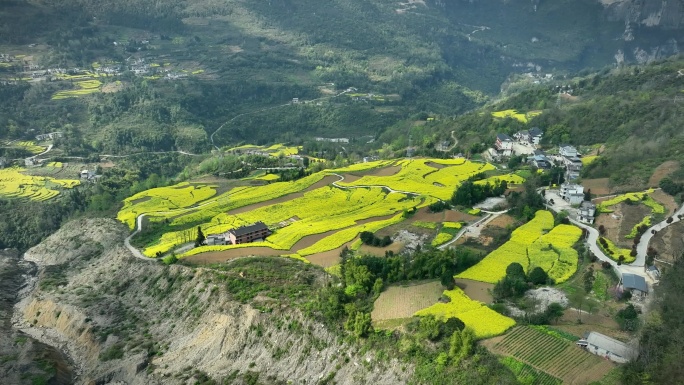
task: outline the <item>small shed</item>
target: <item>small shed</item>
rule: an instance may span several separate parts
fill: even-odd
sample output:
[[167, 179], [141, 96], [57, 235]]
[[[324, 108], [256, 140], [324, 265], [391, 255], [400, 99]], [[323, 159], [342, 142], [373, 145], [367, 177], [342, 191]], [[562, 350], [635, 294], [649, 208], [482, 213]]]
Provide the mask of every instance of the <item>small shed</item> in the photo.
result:
[[655, 281], [657, 281], [660, 279], [661, 275], [660, 270], [654, 265], [650, 266], [649, 265], [646, 269], [647, 274]]
[[639, 294], [644, 295], [648, 294], [649, 289], [647, 284], [645, 278], [639, 275], [627, 273], [623, 273], [622, 276], [622, 281], [621, 283], [624, 290], [630, 290], [634, 294]]

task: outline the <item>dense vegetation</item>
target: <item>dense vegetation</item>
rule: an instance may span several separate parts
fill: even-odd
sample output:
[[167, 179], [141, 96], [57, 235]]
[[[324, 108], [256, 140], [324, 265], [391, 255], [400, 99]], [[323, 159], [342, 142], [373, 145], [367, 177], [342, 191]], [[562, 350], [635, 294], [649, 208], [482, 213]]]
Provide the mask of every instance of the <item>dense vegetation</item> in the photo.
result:
[[[483, 150], [481, 144], [491, 145], [497, 133], [513, 134], [522, 129], [533, 126], [543, 127], [544, 132], [542, 147], [552, 148], [565, 143], [590, 146], [599, 143], [605, 143], [605, 150], [601, 151], [599, 158], [584, 168], [582, 176], [588, 178], [610, 177], [612, 184], [638, 188], [647, 186], [648, 179], [658, 165], [669, 160], [684, 161], [680, 149], [684, 140], [683, 132], [679, 124], [684, 107], [681, 91], [684, 86], [684, 77], [677, 75], [682, 65], [682, 58], [674, 58], [637, 67], [624, 67], [569, 79], [564, 82], [572, 91], [572, 95], [560, 96], [560, 107], [556, 103], [559, 97], [556, 83], [546, 86], [538, 86], [521, 92], [482, 111], [473, 112], [434, 126], [435, 136], [446, 138], [453, 129], [460, 140], [456, 150], [465, 153]], [[532, 119], [527, 126], [513, 119], [499, 119], [486, 112], [512, 108], [523, 111], [544, 108], [544, 113]], [[673, 183], [666, 181], [664, 187], [675, 193], [679, 192], [679, 184], [684, 178], [683, 167], [670, 176]], [[556, 177], [552, 177], [553, 183], [557, 183]]]
[[[681, 294], [684, 290], [684, 286], [680, 276], [684, 273], [684, 258], [679, 257], [663, 276], [656, 292], [656, 299], [651, 313], [647, 315], [639, 343], [639, 354], [637, 359], [625, 367], [623, 378], [624, 384], [642, 384], [646, 383], [665, 384], [678, 382], [684, 373], [684, 367], [680, 358], [684, 333], [684, 326], [681, 321], [684, 313], [684, 304], [681, 300]], [[623, 318], [631, 319], [631, 315], [623, 313]]]

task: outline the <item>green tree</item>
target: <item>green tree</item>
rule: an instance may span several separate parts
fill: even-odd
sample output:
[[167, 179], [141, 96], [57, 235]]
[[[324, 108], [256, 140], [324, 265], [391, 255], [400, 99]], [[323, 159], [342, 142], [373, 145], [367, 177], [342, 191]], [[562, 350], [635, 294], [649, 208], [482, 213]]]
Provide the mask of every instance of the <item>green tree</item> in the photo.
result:
[[455, 282], [454, 275], [452, 271], [447, 270], [441, 275], [440, 280], [441, 284], [449, 290], [452, 290], [455, 286]]
[[556, 323], [564, 314], [564, 310], [563, 306], [558, 303], [554, 302], [555, 303], [552, 303], [547, 307], [546, 312], [548, 318]]
[[197, 247], [201, 246], [205, 244], [205, 236], [202, 231], [200, 226], [198, 226], [197, 229], [197, 236], [195, 242], [195, 247]]
[[584, 288], [577, 288], [570, 296], [569, 300], [572, 305], [577, 309], [579, 323], [581, 323], [582, 308], [583, 308], [586, 301], [586, 297], [587, 293], [584, 290]]
[[383, 289], [384, 285], [382, 278], [377, 278], [374, 283], [372, 291], [373, 290], [374, 295], [379, 295]]
[[372, 330], [371, 316], [370, 313], [358, 312], [355, 315], [355, 320], [353, 330], [354, 335], [358, 338], [363, 338], [367, 336]]
[[523, 280], [526, 276], [523, 266], [519, 263], [516, 262], [509, 264], [506, 269], [506, 276], [513, 278], [523, 278]]
[[588, 270], [585, 273], [583, 277], [584, 290], [588, 293], [592, 291], [595, 278], [593, 267], [594, 266], [590, 266]]
[[452, 335], [449, 342], [449, 356], [456, 365], [463, 359], [469, 356], [473, 351], [475, 340], [474, 334], [470, 328], [466, 328], [460, 331], [455, 331]]
[[433, 341], [439, 340], [440, 334], [440, 324], [441, 322], [431, 315], [428, 316], [422, 317], [421, 316], [419, 326], [419, 335], [423, 338]]
[[530, 272], [529, 277], [529, 281], [533, 283], [535, 285], [539, 285], [546, 284], [549, 278], [547, 273], [540, 267], [536, 267]]

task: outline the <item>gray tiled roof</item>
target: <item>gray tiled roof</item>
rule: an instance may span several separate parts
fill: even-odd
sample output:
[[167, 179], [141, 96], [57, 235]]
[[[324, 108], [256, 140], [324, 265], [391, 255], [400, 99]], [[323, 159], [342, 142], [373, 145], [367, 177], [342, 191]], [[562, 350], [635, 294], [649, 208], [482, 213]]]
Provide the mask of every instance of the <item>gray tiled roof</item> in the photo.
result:
[[648, 291], [648, 286], [644, 278], [641, 276], [633, 274], [626, 273], [622, 275], [623, 287], [629, 289], [636, 289], [645, 293], [649, 292]]
[[262, 222], [256, 222], [255, 224], [247, 226], [244, 226], [230, 231], [236, 236], [239, 236], [263, 230], [268, 229], [266, 225]]
[[634, 349], [627, 345], [619, 341], [604, 335], [600, 333], [594, 332], [590, 332], [586, 339], [588, 344], [596, 346], [602, 349], [624, 358], [629, 359], [633, 357], [634, 353]]

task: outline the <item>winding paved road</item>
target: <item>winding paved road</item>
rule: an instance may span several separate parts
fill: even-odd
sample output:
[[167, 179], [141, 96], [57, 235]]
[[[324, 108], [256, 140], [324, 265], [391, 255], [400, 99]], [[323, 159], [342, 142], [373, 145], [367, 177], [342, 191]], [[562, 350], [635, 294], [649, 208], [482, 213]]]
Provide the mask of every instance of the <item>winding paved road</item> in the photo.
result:
[[[648, 281], [651, 278], [646, 274], [644, 270], [648, 247], [653, 236], [652, 230], [660, 231], [670, 225], [665, 220], [649, 228], [643, 235], [637, 247], [637, 256], [633, 263], [619, 265], [613, 260], [604, 254], [598, 245], [599, 231], [593, 227], [580, 222], [571, 217], [568, 217], [571, 223], [583, 229], [587, 230], [588, 234], [586, 241], [591, 252], [600, 260], [610, 263], [618, 275], [621, 277], [623, 273], [629, 273], [644, 276]], [[546, 198], [554, 199], [555, 205], [547, 205], [547, 207], [557, 212], [571, 208], [554, 191], [546, 190]], [[684, 204], [672, 215], [673, 223], [680, 222], [679, 215], [684, 215]]]
[[440, 251], [448, 247], [459, 239], [466, 233], [471, 233], [479, 235], [479, 232], [490, 222], [499, 216], [509, 211], [507, 210], [498, 212], [494, 212], [482, 211], [487, 214], [487, 215], [476, 222], [470, 225], [463, 228], [448, 242], [444, 244], [437, 247]]
[[650, 241], [654, 235], [652, 231], [654, 230], [657, 232], [662, 230], [671, 224], [676, 223], [680, 221], [679, 215], [684, 216], [684, 204], [671, 216], [673, 220], [669, 225], [667, 222], [667, 218], [659, 223], [656, 224], [651, 227], [643, 234], [637, 247], [637, 252], [636, 261], [630, 265], [640, 266], [644, 266], [646, 261], [647, 253]]
[[[587, 231], [588, 233], [586, 240], [586, 242], [591, 252], [600, 260], [610, 263], [613, 268], [620, 277], [622, 273], [621, 268], [624, 266], [618, 266], [617, 262], [605, 255], [598, 245], [597, 242], [600, 235], [597, 229], [580, 222], [569, 216], [568, 218], [571, 223]], [[571, 211], [572, 207], [568, 204], [554, 191], [546, 189], [544, 198], [548, 200], [553, 200], [554, 204], [552, 205], [547, 203], [546, 207], [556, 212], [559, 212], [564, 210]]]
[[340, 182], [344, 181], [344, 176], [336, 173], [330, 173], [330, 175], [334, 175], [340, 178], [339, 180], [331, 183], [334, 186], [341, 189], [369, 188], [381, 188], [389, 191], [389, 193], [400, 193], [408, 195], [417, 196], [422, 195], [414, 192], [405, 191], [401, 190], [395, 190], [388, 186], [384, 185], [353, 185], [347, 186], [339, 185], [339, 181]]
[[142, 223], [143, 219], [146, 214], [142, 214], [137, 217], [136, 221], [137, 225], [136, 230], [127, 237], [124, 241], [125, 246], [131, 253], [135, 257], [147, 261], [157, 261], [153, 258], [147, 257], [141, 252], [136, 248], [132, 246], [130, 242], [132, 238], [140, 232], [142, 228]]
[[[210, 136], [210, 140], [211, 144], [215, 149], [220, 151], [219, 147], [215, 145], [214, 136], [227, 124], [231, 123], [236, 119], [243, 116], [256, 113], [263, 112], [269, 110], [283, 107], [288, 106], [293, 104], [289, 102], [284, 104], [268, 107], [242, 113], [237, 115], [230, 119], [225, 122], [214, 131]], [[302, 101], [301, 104], [316, 102], [324, 100], [336, 98], [351, 91], [348, 89], [335, 95], [315, 99], [308, 101]]]

